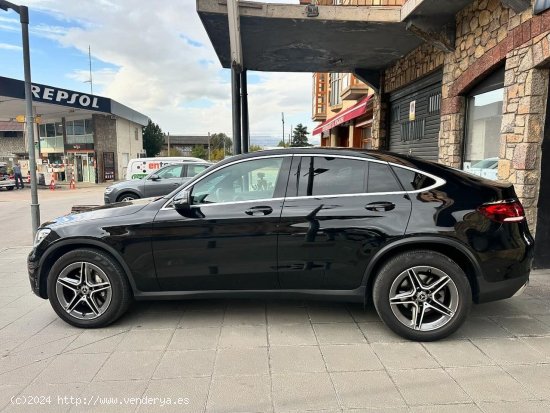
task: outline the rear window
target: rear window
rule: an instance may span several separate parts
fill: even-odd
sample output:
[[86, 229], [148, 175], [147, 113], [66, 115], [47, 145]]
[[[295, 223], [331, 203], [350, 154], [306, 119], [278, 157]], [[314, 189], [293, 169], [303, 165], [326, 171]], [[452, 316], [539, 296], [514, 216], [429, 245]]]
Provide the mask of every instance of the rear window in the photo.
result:
[[435, 184], [435, 180], [425, 175], [418, 172], [403, 168], [394, 166], [392, 168], [401, 183], [406, 191], [413, 191], [420, 190], [426, 188]]

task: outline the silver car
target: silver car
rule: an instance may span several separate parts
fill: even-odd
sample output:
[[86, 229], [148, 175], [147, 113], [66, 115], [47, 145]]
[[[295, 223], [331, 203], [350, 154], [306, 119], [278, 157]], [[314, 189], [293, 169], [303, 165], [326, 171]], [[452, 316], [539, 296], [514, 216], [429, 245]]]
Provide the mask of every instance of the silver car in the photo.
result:
[[8, 190], [13, 190], [15, 187], [15, 180], [9, 176], [7, 169], [7, 165], [5, 163], [1, 162], [0, 163], [0, 189], [4, 188]]
[[181, 162], [183, 163], [171, 164], [153, 172], [141, 179], [128, 180], [116, 183], [110, 186], [105, 189], [104, 198], [105, 204], [128, 201], [136, 199], [166, 195], [199, 173], [203, 171], [213, 164], [206, 162], [201, 163], [197, 162]]

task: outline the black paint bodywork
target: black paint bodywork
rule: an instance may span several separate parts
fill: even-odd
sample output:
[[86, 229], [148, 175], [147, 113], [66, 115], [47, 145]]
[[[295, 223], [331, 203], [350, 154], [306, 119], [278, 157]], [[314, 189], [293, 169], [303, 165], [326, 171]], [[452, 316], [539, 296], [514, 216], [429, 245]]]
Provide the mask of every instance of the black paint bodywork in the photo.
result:
[[[484, 203], [517, 198], [512, 185], [490, 181], [434, 163], [391, 153], [342, 149], [313, 149], [301, 148], [260, 152], [232, 157], [217, 164], [214, 170], [236, 161], [263, 156], [283, 156], [284, 160], [281, 174], [287, 174], [278, 182], [273, 200], [196, 206], [194, 217], [184, 217], [168, 204], [179, 189], [164, 197], [108, 205], [89, 212], [62, 217], [41, 226], [51, 228], [51, 233], [29, 254], [28, 265], [31, 284], [36, 294], [46, 299], [46, 280], [49, 269], [58, 257], [71, 249], [85, 247], [104, 250], [116, 259], [129, 278], [136, 299], [222, 296], [252, 296], [319, 297], [352, 301], [370, 299], [369, 289], [380, 265], [394, 254], [410, 249], [429, 248], [445, 253], [464, 269], [469, 278], [475, 301], [482, 302], [510, 297], [528, 281], [533, 253], [533, 239], [525, 222], [498, 224], [475, 210]], [[286, 189], [292, 185], [293, 167], [300, 156], [347, 156], [391, 164], [393, 169], [402, 166], [427, 173], [444, 180], [441, 185], [430, 190], [408, 191], [404, 189], [396, 193], [359, 194], [354, 196], [292, 197]], [[266, 215], [249, 215], [244, 212], [254, 206], [269, 208], [272, 212]], [[372, 203], [393, 204], [392, 210], [370, 210], [366, 207]], [[189, 188], [204, 175], [212, 172], [212, 167], [183, 186]]]

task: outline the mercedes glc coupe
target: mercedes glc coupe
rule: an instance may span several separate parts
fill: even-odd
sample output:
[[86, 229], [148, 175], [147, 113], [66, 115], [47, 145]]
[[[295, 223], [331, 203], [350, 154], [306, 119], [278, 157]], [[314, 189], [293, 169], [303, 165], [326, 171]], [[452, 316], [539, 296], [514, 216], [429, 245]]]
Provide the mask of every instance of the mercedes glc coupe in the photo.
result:
[[88, 212], [67, 215], [43, 224], [37, 232], [34, 247], [27, 260], [32, 290], [50, 303], [61, 319], [77, 327], [101, 327], [118, 320], [133, 300], [235, 297], [318, 299], [373, 303], [381, 319], [392, 330], [410, 340], [434, 341], [453, 333], [465, 320], [472, 304], [508, 298], [521, 292], [528, 282], [534, 244], [522, 207], [511, 184], [492, 181], [425, 160], [385, 152], [345, 149], [291, 148], [235, 156], [215, 164], [166, 196], [104, 205]]

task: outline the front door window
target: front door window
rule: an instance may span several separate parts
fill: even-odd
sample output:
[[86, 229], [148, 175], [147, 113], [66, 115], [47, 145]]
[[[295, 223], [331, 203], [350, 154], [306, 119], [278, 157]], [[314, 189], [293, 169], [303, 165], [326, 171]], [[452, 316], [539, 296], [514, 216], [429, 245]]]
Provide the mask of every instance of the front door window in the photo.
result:
[[267, 158], [237, 163], [217, 171], [209, 175], [197, 183], [192, 190], [192, 200], [193, 204], [206, 204], [226, 202], [259, 200], [262, 199], [271, 199], [274, 195], [276, 186], [279, 176], [283, 158]]

